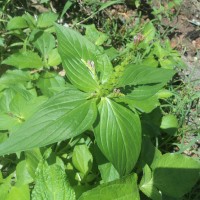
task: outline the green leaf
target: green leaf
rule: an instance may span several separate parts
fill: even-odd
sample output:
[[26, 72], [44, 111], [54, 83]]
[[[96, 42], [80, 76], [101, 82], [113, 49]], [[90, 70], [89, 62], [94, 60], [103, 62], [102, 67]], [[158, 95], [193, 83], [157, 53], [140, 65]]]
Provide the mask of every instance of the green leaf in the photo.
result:
[[56, 48], [54, 49], [53, 49], [49, 52], [48, 57], [48, 63], [47, 61], [48, 66], [56, 66], [60, 64], [61, 63], [61, 59], [59, 53], [58, 54], [58, 49]]
[[13, 114], [9, 112], [7, 113], [0, 113], [0, 130], [9, 130], [11, 129], [20, 123], [21, 122], [17, 119], [19, 118], [17, 118], [12, 115]]
[[29, 27], [28, 26], [28, 25], [26, 21], [23, 17], [15, 17], [11, 19], [10, 19], [7, 25], [7, 30], [21, 29]]
[[99, 46], [103, 44], [108, 38], [109, 37], [105, 34], [97, 30], [94, 24], [90, 24], [92, 25], [84, 25], [85, 29], [86, 27], [86, 33], [85, 31], [86, 36], [91, 42], [95, 43], [95, 45]]
[[195, 160], [192, 158], [179, 154], [173, 154], [167, 153], [157, 159], [157, 160], [153, 167], [153, 184], [166, 195], [177, 198], [181, 197], [188, 192], [189, 192], [194, 185], [199, 179], [200, 167], [200, 162]]
[[120, 175], [119, 174], [112, 164], [110, 163], [107, 163], [103, 164], [98, 166], [100, 167], [98, 167], [101, 174], [101, 176], [104, 184], [105, 183], [110, 182], [116, 180], [116, 179], [120, 179]]
[[73, 2], [71, 1], [67, 1], [65, 4], [65, 5], [60, 16], [60, 19], [62, 19], [65, 14], [66, 14], [68, 10], [73, 4]]
[[93, 158], [92, 155], [89, 150], [87, 146], [88, 145], [83, 144], [81, 145], [76, 145], [73, 151], [72, 158], [72, 162], [76, 169], [78, 170], [85, 175], [87, 175], [90, 171], [92, 167], [93, 162]]
[[137, 114], [107, 98], [102, 98], [100, 103], [98, 107], [100, 116], [99, 117], [99, 121], [94, 130], [95, 134], [95, 138], [98, 145], [101, 150], [107, 159], [112, 163], [119, 173], [121, 175], [125, 175], [131, 172], [134, 166], [137, 161], [140, 151], [141, 143], [141, 129], [140, 122], [139, 118]]
[[51, 98], [41, 106], [35, 114], [24, 123], [15, 131], [11, 135], [8, 140], [0, 145], [0, 155], [12, 153], [19, 151], [29, 150], [36, 147], [40, 147], [57, 142], [74, 137], [80, 134], [91, 127], [94, 122], [96, 118], [96, 99], [87, 100], [89, 94], [83, 93], [77, 90], [73, 89], [69, 89]]
[[55, 164], [49, 165], [45, 162], [41, 162], [38, 166], [36, 174], [36, 183], [32, 193], [32, 200], [75, 200], [75, 194], [67, 179], [65, 172], [59, 165]]
[[140, 157], [137, 164], [139, 170], [141, 170], [146, 164], [152, 168], [152, 167], [156, 161], [158, 159], [162, 156], [161, 152], [152, 144], [151, 140], [147, 137], [143, 137], [142, 140], [142, 146], [141, 150]]
[[126, 66], [125, 70], [123, 74], [119, 80], [117, 85], [118, 87], [122, 87], [128, 85], [149, 85], [147, 84], [155, 85], [159, 84], [164, 85], [170, 80], [175, 73], [175, 71], [171, 70], [164, 69], [158, 68], [146, 67], [139, 65], [135, 65], [131, 64], [127, 66]]
[[52, 34], [51, 34], [47, 32], [40, 32], [35, 35], [39, 34], [38, 35], [36, 39], [33, 44], [34, 44], [35, 48], [37, 48], [46, 59], [47, 56], [50, 52], [55, 46], [55, 39]]
[[105, 183], [87, 192], [83, 193], [79, 200], [92, 200], [96, 199], [101, 200], [132, 200], [130, 199], [136, 200], [140, 200], [137, 183], [137, 178], [136, 174], [134, 174], [119, 180], [114, 181], [107, 183]]
[[121, 0], [111, 0], [113, 1], [102, 2], [102, 4], [98, 11], [99, 12], [105, 9], [110, 6], [114, 5], [115, 4], [120, 4], [125, 3]]
[[176, 134], [178, 127], [178, 121], [175, 115], [169, 114], [165, 116], [164, 115], [162, 119], [160, 128], [164, 130], [164, 132], [168, 133], [168, 134], [172, 135]]
[[37, 22], [37, 27], [42, 28], [46, 28], [52, 26], [53, 26], [54, 22], [57, 20], [58, 16], [58, 15], [52, 12], [45, 12], [47, 13], [43, 13], [39, 15]]
[[149, 22], [144, 26], [143, 31], [142, 33], [145, 39], [144, 40], [145, 43], [149, 43], [151, 41], [155, 38], [156, 30], [152, 22]]
[[39, 148], [37, 148], [30, 151], [27, 151], [25, 152], [26, 164], [27, 169], [32, 178], [35, 180], [35, 173], [38, 166], [38, 165], [43, 158]]
[[160, 99], [166, 99], [174, 95], [173, 94], [171, 91], [170, 91], [166, 89], [161, 89], [163, 90], [159, 90], [156, 94], [156, 96]]
[[[1, 88], [0, 86], [0, 88], [3, 89], [9, 85], [12, 85], [16, 83], [21, 83], [23, 84], [31, 80], [31, 77], [30, 72], [26, 72], [21, 70], [8, 70], [1, 76], [0, 81]], [[4, 87], [2, 86], [3, 84], [4, 86]]]
[[109, 79], [111, 75], [113, 72], [113, 67], [108, 56], [105, 54], [101, 53], [97, 55], [97, 62], [98, 70], [97, 70], [100, 74], [100, 79], [102, 84], [108, 81], [109, 81]]
[[5, 59], [2, 63], [3, 64], [10, 65], [16, 67], [20, 69], [29, 68], [33, 68], [37, 69], [43, 67], [43, 64], [41, 59], [38, 55], [37, 53], [31, 51], [27, 51], [25, 52], [21, 52], [15, 53]]
[[16, 170], [17, 182], [18, 187], [20, 185], [30, 184], [29, 183], [33, 182], [33, 180], [29, 173], [27, 168], [27, 164], [25, 160], [21, 161], [17, 164]]
[[[84, 91], [88, 92], [98, 90], [99, 86], [95, 70], [96, 64], [96, 57], [94, 53], [97, 51], [95, 46], [91, 43], [84, 37], [80, 35], [80, 34], [69, 28], [66, 28], [59, 25], [56, 25], [56, 31], [58, 39], [58, 50], [60, 54], [64, 67], [67, 72], [67, 76], [72, 83], [78, 88]], [[94, 66], [90, 66], [90, 62], [94, 62]]]
[[7, 200], [30, 200], [30, 195], [29, 186], [27, 185], [21, 185], [19, 186], [13, 186], [10, 191], [6, 199]]
[[4, 38], [0, 37], [0, 47], [4, 47]]
[[140, 189], [145, 195], [153, 200], [162, 200], [162, 196], [161, 194], [155, 186], [154, 188], [153, 182], [151, 169], [147, 166], [149, 165], [145, 165], [143, 172], [143, 174], [140, 184], [139, 189], [140, 187]]
[[36, 24], [35, 18], [27, 12], [22, 16], [24, 19], [25, 19], [30, 29], [33, 30], [35, 28]]
[[0, 111], [0, 130], [12, 130], [16, 125], [20, 125], [31, 116], [34, 112], [40, 105], [46, 101], [46, 98], [41, 96], [39, 97], [32, 97], [32, 99], [27, 99], [23, 96], [18, 93], [12, 98], [12, 99], [9, 104], [7, 110], [1, 113]]
[[117, 87], [121, 87], [128, 86], [130, 87], [131, 92], [127, 94], [127, 98], [129, 98], [135, 100], [139, 100], [146, 99], [152, 96], [162, 88], [172, 77], [175, 73], [175, 71], [166, 69], [156, 68], [146, 67], [138, 65], [128, 65], [125, 69], [124, 73], [123, 74], [119, 79], [117, 85]]
[[2, 200], [6, 200], [6, 198], [8, 195], [9, 191], [11, 187], [10, 182], [8, 181], [4, 182], [6, 181], [2, 180], [4, 181], [0, 180], [2, 181], [0, 185], [0, 196]]
[[54, 95], [54, 93], [51, 89], [55, 87], [65, 87], [65, 82], [64, 78], [59, 75], [56, 73], [51, 72], [47, 72], [41, 76], [40, 77], [37, 82], [36, 84], [39, 89], [40, 89], [43, 94], [50, 97], [50, 96]]
[[128, 103], [129, 107], [132, 109], [136, 108], [137, 109], [142, 112], [149, 113], [154, 109], [160, 105], [160, 103], [156, 95], [153, 96], [147, 99], [143, 100], [135, 100], [127, 99], [126, 96], [121, 98], [124, 102]]

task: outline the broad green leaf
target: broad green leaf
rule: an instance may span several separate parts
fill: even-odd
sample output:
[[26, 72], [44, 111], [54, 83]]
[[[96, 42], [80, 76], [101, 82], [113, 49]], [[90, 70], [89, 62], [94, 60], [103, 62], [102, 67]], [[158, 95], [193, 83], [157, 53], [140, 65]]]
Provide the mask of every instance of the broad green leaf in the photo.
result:
[[37, 27], [42, 28], [46, 28], [52, 26], [53, 26], [54, 22], [57, 20], [58, 16], [57, 14], [50, 12], [45, 12], [47, 13], [43, 13], [39, 15], [37, 22]]
[[10, 65], [16, 67], [20, 69], [29, 68], [35, 68], [35, 69], [43, 67], [43, 64], [41, 59], [38, 55], [37, 53], [31, 51], [27, 51], [25, 52], [21, 52], [15, 53], [6, 58], [2, 63], [3, 64]]
[[58, 73], [49, 72], [44, 73], [46, 74], [41, 75], [39, 79], [38, 79], [36, 84], [39, 89], [40, 89], [43, 94], [50, 97], [50, 96], [54, 95], [54, 93], [51, 89], [55, 87], [65, 87], [65, 82], [64, 78], [57, 74]]
[[29, 183], [33, 182], [33, 180], [29, 173], [27, 168], [27, 164], [25, 160], [21, 161], [17, 164], [16, 170], [17, 182], [18, 187], [20, 185], [30, 184]]
[[20, 83], [24, 84], [32, 79], [31, 78], [30, 72], [26, 72], [21, 70], [8, 70], [1, 76], [0, 81], [0, 90], [5, 88], [9, 85], [14, 85], [12, 84]]
[[48, 63], [47, 61], [48, 66], [56, 66], [60, 64], [61, 63], [61, 59], [57, 49], [56, 47], [55, 49], [53, 49], [49, 52], [48, 57]]
[[133, 175], [129, 175], [128, 177], [107, 183], [105, 183], [87, 192], [83, 193], [79, 200], [92, 200], [96, 199], [101, 200], [132, 200], [130, 199], [136, 200], [140, 200], [138, 188], [137, 183], [137, 175], [135, 174]]
[[137, 164], [138, 168], [138, 170], [141, 170], [146, 164], [151, 167], [153, 166], [157, 159], [159, 159], [162, 155], [160, 151], [152, 144], [151, 140], [147, 137], [143, 137], [142, 140], [142, 145], [141, 150], [140, 157]]
[[154, 186], [155, 186], [165, 194], [172, 197], [179, 198], [181, 197], [188, 192], [189, 192], [194, 185], [199, 179], [200, 167], [200, 162], [195, 160], [192, 158], [179, 154], [173, 154], [167, 153], [158, 158], [153, 167], [153, 182]]
[[34, 17], [27, 12], [22, 16], [24, 19], [25, 19], [29, 27], [29, 28], [33, 30], [35, 27], [36, 22]]
[[150, 87], [155, 87], [159, 84], [162, 85], [161, 87], [167, 83], [172, 77], [175, 73], [175, 71], [171, 70], [164, 69], [158, 68], [146, 67], [139, 65], [131, 64], [127, 66], [126, 66], [125, 70], [123, 74], [120, 78], [117, 85], [119, 87], [123, 87], [127, 85], [135, 85], [133, 86], [142, 85], [146, 85], [151, 84], [152, 86]]
[[111, 59], [111, 61], [116, 58], [119, 54], [119, 52], [117, 51], [118, 50], [113, 47], [111, 47], [105, 50], [106, 54], [109, 58], [110, 61]]
[[149, 113], [154, 109], [160, 105], [160, 103], [156, 95], [153, 96], [147, 99], [143, 100], [135, 100], [127, 99], [126, 96], [121, 98], [121, 99], [125, 101], [124, 102], [128, 103], [129, 107], [133, 109], [135, 108], [142, 112]]
[[92, 167], [93, 162], [93, 158], [92, 155], [89, 150], [87, 146], [88, 145], [83, 144], [81, 145], [76, 145], [73, 151], [72, 158], [72, 162], [76, 169], [78, 170], [85, 175], [87, 175], [87, 173], [89, 173]]
[[9, 130], [11, 129], [20, 123], [20, 120], [13, 115], [13, 114], [9, 112], [7, 113], [0, 113], [0, 130]]
[[168, 133], [168, 134], [172, 135], [176, 134], [178, 127], [178, 120], [175, 115], [169, 114], [164, 116], [163, 117], [161, 123], [161, 124], [160, 128], [164, 130], [164, 132]]
[[102, 98], [100, 103], [98, 107], [99, 113], [99, 121], [94, 128], [95, 136], [96, 141], [99, 147], [105, 156], [114, 166], [117, 170], [121, 176], [130, 173], [137, 161], [140, 152], [141, 144], [141, 130], [140, 121], [138, 115], [121, 105], [107, 98]]
[[0, 136], [0, 143], [3, 143], [8, 137], [7, 133], [5, 132], [3, 133], [1, 133]]
[[148, 67], [132, 65], [128, 65], [125, 69], [125, 70], [123, 74], [119, 79], [116, 87], [120, 87], [129, 86], [131, 91], [127, 94], [127, 98], [129, 98], [135, 100], [139, 100], [146, 99], [152, 96], [162, 88], [172, 77], [175, 73], [175, 71], [165, 69]]
[[6, 199], [7, 200], [30, 200], [30, 195], [29, 186], [27, 185], [21, 185], [19, 186], [13, 186], [10, 191]]
[[0, 130], [12, 130], [16, 125], [20, 125], [31, 116], [34, 112], [45, 100], [46, 102], [46, 98], [41, 96], [39, 97], [34, 98], [34, 97], [31, 99], [27, 99], [18, 93], [12, 98], [7, 108], [8, 109], [3, 112], [0, 112]]
[[160, 127], [162, 116], [162, 115], [161, 111], [159, 107], [158, 107], [151, 112], [152, 113], [146, 113], [148, 114], [143, 113], [141, 120], [142, 124], [142, 132], [144, 136], [155, 137], [159, 136], [161, 134], [160, 131]]
[[10, 19], [7, 25], [7, 30], [11, 30], [20, 29], [27, 28], [28, 26], [27, 22], [26, 21], [23, 17], [15, 17], [11, 19]]
[[94, 24], [90, 24], [92, 25], [84, 25], [85, 29], [86, 27], [86, 33], [85, 31], [86, 36], [91, 42], [95, 43], [95, 45], [99, 46], [103, 44], [108, 38], [109, 37], [105, 34], [97, 30]]
[[112, 164], [110, 163], [107, 163], [103, 164], [98, 166], [100, 167], [98, 167], [101, 174], [101, 177], [103, 181], [103, 183], [105, 183], [113, 181], [117, 179], [120, 179], [120, 175], [119, 174]]
[[26, 151], [25, 153], [26, 163], [26, 167], [29, 173], [34, 180], [35, 178], [35, 173], [38, 166], [38, 165], [43, 158], [39, 148], [36, 148], [30, 151]]
[[37, 38], [35, 35], [36, 39], [33, 44], [34, 44], [34, 45], [40, 52], [43, 56], [45, 58], [47, 58], [47, 56], [50, 52], [55, 46], [55, 39], [51, 33], [45, 32], [39, 32]]
[[91, 127], [95, 120], [96, 116], [96, 99], [87, 100], [89, 94], [83, 93], [77, 90], [73, 89], [69, 89], [55, 96], [54, 96], [42, 105], [40, 107], [37, 112], [24, 123], [15, 131], [11, 135], [8, 140], [0, 145], [0, 155], [12, 153], [19, 151], [29, 150], [36, 147], [40, 147], [57, 142], [74, 137], [80, 134]]
[[154, 188], [153, 182], [151, 169], [147, 166], [149, 165], [145, 165], [143, 172], [143, 175], [141, 180], [140, 185], [139, 187], [142, 192], [148, 197], [153, 200], [162, 200], [162, 196], [161, 194], [155, 186]]
[[8, 195], [10, 188], [11, 188], [10, 183], [7, 182], [7, 183], [0, 184], [0, 196], [2, 200], [6, 200], [6, 198]]
[[75, 194], [67, 179], [65, 172], [60, 166], [55, 163], [56, 164], [49, 165], [45, 162], [41, 162], [38, 166], [36, 174], [36, 183], [32, 193], [32, 200], [75, 200]]
[[[84, 37], [80, 35], [80, 34], [69, 28], [66, 28], [59, 25], [56, 25], [56, 31], [58, 39], [58, 50], [60, 54], [62, 61], [62, 63], [67, 73], [68, 74], [66, 74], [70, 81], [78, 88], [86, 92], [98, 90], [99, 87], [95, 68], [96, 61], [96, 57], [94, 53], [96, 52], [96, 47], [91, 43]], [[94, 62], [94, 66], [93, 67], [91, 63], [89, 62]]]

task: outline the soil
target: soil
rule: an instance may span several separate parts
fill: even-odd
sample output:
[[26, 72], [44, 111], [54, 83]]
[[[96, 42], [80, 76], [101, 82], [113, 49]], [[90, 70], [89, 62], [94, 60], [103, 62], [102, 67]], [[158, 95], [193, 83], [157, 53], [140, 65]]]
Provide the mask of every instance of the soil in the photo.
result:
[[[171, 45], [178, 50], [179, 50], [184, 60], [188, 67], [187, 69], [183, 70], [183, 74], [189, 78], [184, 82], [191, 81], [196, 82], [196, 85], [194, 89], [198, 92], [200, 92], [200, 34], [200, 0], [184, 0], [180, 10], [179, 14], [174, 21], [170, 22], [163, 22], [169, 24], [173, 27], [176, 27], [175, 33], [171, 40]], [[200, 157], [200, 144], [199, 135], [197, 134], [186, 133], [185, 139], [184, 140], [184, 144], [187, 145], [196, 139], [196, 142], [192, 145], [190, 149], [185, 150], [184, 153], [189, 156], [196, 157]], [[194, 124], [198, 124], [196, 128], [200, 130], [199, 121], [200, 123], [200, 106], [199, 99], [197, 99], [197, 104], [195, 108], [191, 110], [189, 118], [191, 128]], [[197, 115], [194, 117], [194, 113]]]

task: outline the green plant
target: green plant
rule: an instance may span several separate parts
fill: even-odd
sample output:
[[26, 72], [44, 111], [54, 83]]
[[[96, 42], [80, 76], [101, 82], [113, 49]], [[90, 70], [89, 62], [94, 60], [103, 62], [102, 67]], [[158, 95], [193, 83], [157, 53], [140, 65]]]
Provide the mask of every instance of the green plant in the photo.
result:
[[[15, 53], [4, 60], [3, 64], [14, 66], [20, 69], [8, 71], [1, 78], [1, 104], [2, 109], [0, 127], [2, 135], [0, 147], [0, 155], [17, 153], [19, 159], [17, 163], [17, 175], [14, 188], [9, 180], [15, 175], [11, 174], [6, 178], [1, 178], [0, 192], [6, 191], [5, 198], [9, 199], [17, 191], [29, 195], [28, 185], [35, 182], [35, 186], [32, 190], [32, 199], [39, 199], [50, 198], [54, 193], [54, 199], [73, 199], [78, 198], [82, 200], [86, 199], [118, 199], [126, 197], [130, 199], [140, 199], [139, 189], [149, 198], [157, 200], [167, 198], [179, 198], [189, 191], [199, 178], [200, 162], [179, 154], [162, 154], [152, 143], [155, 137], [159, 137], [160, 131], [160, 118], [161, 112], [159, 108], [159, 92], [175, 74], [174, 70], [148, 66], [144, 64], [129, 64], [130, 58], [113, 67], [108, 57], [102, 48], [98, 47], [75, 31], [56, 24], [55, 28], [58, 42], [58, 50], [67, 78], [65, 79], [50, 71], [52, 65], [48, 65], [50, 51], [56, 47], [54, 43], [49, 42], [53, 36], [48, 34], [48, 40], [46, 40], [46, 31], [42, 33], [42, 44], [39, 36], [33, 44], [40, 53], [42, 58], [40, 64], [29, 65], [28, 49], [24, 49], [24, 53]], [[3, 157], [5, 168], [10, 163]], [[39, 70], [39, 73], [31, 73], [30, 69]], [[22, 55], [26, 57], [21, 63]], [[93, 190], [91, 184], [96, 187]], [[45, 96], [50, 97], [47, 101]], [[20, 155], [21, 150], [25, 152]]]

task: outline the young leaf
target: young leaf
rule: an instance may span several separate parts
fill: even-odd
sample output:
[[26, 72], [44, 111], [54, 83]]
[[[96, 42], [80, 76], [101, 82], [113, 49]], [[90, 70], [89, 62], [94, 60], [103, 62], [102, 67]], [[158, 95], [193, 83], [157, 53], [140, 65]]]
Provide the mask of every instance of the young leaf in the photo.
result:
[[36, 173], [36, 183], [32, 193], [32, 200], [43, 200], [47, 199], [56, 200], [75, 200], [75, 194], [67, 179], [65, 172], [58, 164], [49, 165], [45, 162], [41, 162], [38, 166]]
[[137, 114], [107, 98], [102, 98], [98, 108], [100, 116], [99, 117], [99, 121], [96, 127], [94, 127], [95, 137], [97, 143], [99, 147], [108, 160], [112, 163], [117, 170], [121, 176], [130, 173], [134, 166], [137, 161], [140, 152], [141, 142], [141, 131], [140, 122], [139, 118]]
[[179, 154], [173, 154], [167, 153], [158, 158], [153, 166], [153, 184], [160, 190], [165, 194], [172, 197], [179, 198], [181, 197], [188, 192], [189, 192], [194, 185], [199, 179], [200, 167], [200, 162], [195, 160], [192, 158]]
[[38, 54], [31, 51], [27, 51], [25, 52], [21, 52], [15, 53], [6, 58], [2, 63], [3, 64], [10, 65], [16, 67], [20, 69], [28, 68], [32, 68], [37, 69], [43, 67], [42, 59], [38, 56]]
[[79, 199], [80, 200], [92, 200], [96, 199], [101, 200], [129, 200], [133, 199], [134, 200], [138, 200], [140, 199], [138, 190], [137, 181], [137, 176], [138, 175], [135, 174], [131, 175], [122, 179], [121, 179], [107, 183], [105, 183], [87, 192], [83, 193]]
[[89, 150], [87, 146], [88, 145], [83, 144], [81, 145], [76, 145], [73, 151], [72, 160], [72, 162], [76, 169], [78, 170], [85, 175], [91, 170], [93, 162], [93, 158], [92, 155]]
[[96, 118], [96, 100], [87, 100], [89, 94], [83, 93], [77, 90], [73, 89], [69, 89], [51, 98], [45, 103], [44, 103], [36, 113], [24, 123], [15, 131], [11, 135], [5, 142], [0, 145], [0, 155], [12, 153], [19, 151], [29, 150], [35, 147], [39, 147], [43, 146], [74, 137], [80, 134], [91, 127], [94, 122]]

